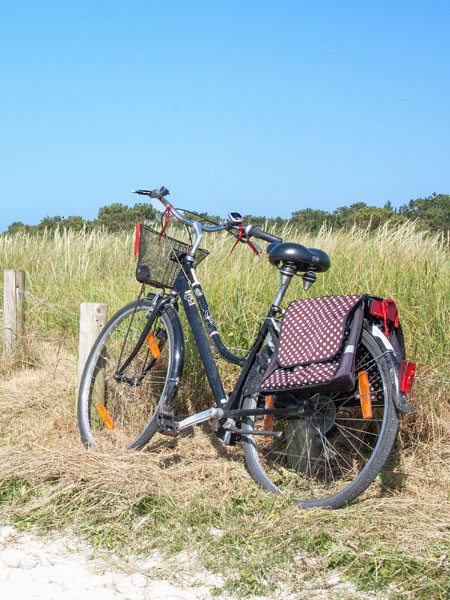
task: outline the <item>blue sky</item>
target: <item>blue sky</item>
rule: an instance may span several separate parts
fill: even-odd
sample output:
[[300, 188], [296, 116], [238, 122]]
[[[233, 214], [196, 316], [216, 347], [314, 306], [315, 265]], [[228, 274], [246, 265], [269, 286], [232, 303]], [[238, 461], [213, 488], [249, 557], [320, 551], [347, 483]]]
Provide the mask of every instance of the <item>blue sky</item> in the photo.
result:
[[450, 194], [450, 3], [442, 1], [277, 1], [255, 0], [197, 1], [33, 0], [0, 0], [0, 121], [1, 209], [0, 232], [15, 220], [35, 224], [48, 215], [96, 217], [99, 207], [116, 202], [131, 205], [140, 198], [130, 194], [130, 189], [168, 186], [174, 205], [225, 216], [231, 210], [261, 215], [289, 217], [293, 211], [308, 207], [330, 210], [359, 201], [382, 207], [388, 199], [395, 207], [433, 192]]

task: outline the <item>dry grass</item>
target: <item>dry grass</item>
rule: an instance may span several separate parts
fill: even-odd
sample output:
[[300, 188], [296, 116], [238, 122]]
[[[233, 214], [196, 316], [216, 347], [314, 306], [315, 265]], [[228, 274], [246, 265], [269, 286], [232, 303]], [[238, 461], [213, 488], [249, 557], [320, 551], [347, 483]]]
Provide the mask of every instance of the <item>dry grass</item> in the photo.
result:
[[[445, 598], [449, 586], [450, 462], [450, 387], [418, 381], [411, 399], [415, 414], [402, 418], [399, 440], [389, 464], [361, 499], [342, 511], [300, 511], [283, 499], [262, 493], [244, 469], [241, 448], [229, 449], [219, 445], [206, 427], [174, 442], [162, 441], [139, 453], [109, 455], [82, 451], [76, 422], [75, 393], [77, 339], [75, 325], [31, 299], [27, 299], [29, 323], [21, 352], [11, 360], [0, 362], [0, 521], [42, 529], [74, 529], [100, 547], [112, 547], [122, 551], [147, 552], [154, 547], [171, 556], [184, 549], [205, 566], [225, 574], [226, 590], [240, 594], [272, 591], [282, 580], [291, 589], [302, 587], [308, 579], [326, 581], [334, 572], [351, 580], [364, 590], [381, 590], [389, 598]], [[365, 232], [321, 232], [318, 236], [301, 240], [305, 245], [323, 248], [331, 254], [333, 267], [313, 288], [313, 295], [368, 291], [398, 299], [410, 357], [417, 360], [419, 375], [450, 380], [450, 361], [448, 353], [450, 305], [450, 266], [448, 246], [436, 236], [426, 236], [409, 225], [395, 232], [383, 228], [370, 238]], [[136, 295], [130, 236], [78, 235], [67, 233], [50, 238], [0, 238], [0, 263], [3, 268], [24, 268], [27, 272], [27, 289], [76, 318], [81, 301], [107, 301], [113, 311]], [[246, 346], [279, 283], [265, 260], [254, 259], [248, 249], [238, 247], [230, 259], [228, 239], [216, 237], [210, 244], [215, 253], [198, 269], [212, 308], [229, 346]], [[200, 374], [192, 343], [187, 345], [186, 381], [180, 394], [187, 409], [202, 409], [212, 402], [204, 379]], [[229, 389], [235, 373], [226, 365], [221, 371]], [[301, 295], [297, 284], [290, 291], [290, 299]]]
[[[76, 425], [74, 393], [75, 364], [73, 348], [51, 342], [41, 344], [40, 365], [12, 371], [2, 379], [0, 387], [0, 521], [16, 523], [20, 528], [75, 530], [99, 547], [110, 547], [122, 552], [149, 553], [155, 548], [169, 556], [184, 550], [196, 557], [197, 563], [225, 574], [226, 589], [239, 595], [272, 591], [282, 579], [289, 590], [299, 588], [309, 581], [326, 583], [334, 573], [355, 582], [362, 590], [384, 589], [384, 597], [445, 598], [445, 586], [450, 580], [448, 563], [450, 511], [449, 499], [450, 483], [449, 471], [450, 443], [442, 437], [432, 446], [423, 442], [393, 455], [391, 468], [381, 475], [358, 502], [341, 511], [300, 511], [283, 499], [260, 492], [244, 468], [240, 448], [226, 448], [217, 443], [208, 428], [197, 428], [193, 434], [175, 441], [157, 440], [149, 449], [138, 453], [103, 454], [82, 450]], [[176, 577], [178, 571], [171, 562], [172, 576]]]
[[[383, 227], [372, 233], [363, 230], [339, 231], [324, 228], [316, 235], [301, 235], [288, 229], [282, 232], [284, 238], [300, 242], [309, 247], [323, 248], [331, 257], [331, 269], [319, 278], [308, 294], [372, 293], [396, 299], [405, 333], [408, 357], [417, 362], [417, 375], [450, 381], [450, 355], [448, 351], [450, 336], [450, 255], [448, 238], [416, 230], [413, 224], [407, 223], [397, 228]], [[88, 234], [66, 231], [41, 237], [22, 235], [0, 237], [0, 268], [23, 268], [26, 272], [26, 290], [77, 319], [81, 302], [107, 302], [111, 314], [135, 297], [139, 287], [134, 278], [133, 240], [131, 234], [109, 235], [97, 230]], [[239, 245], [230, 257], [231, 241], [225, 234], [205, 235], [204, 242], [211, 255], [199, 265], [198, 273], [225, 341], [229, 346], [247, 348], [278, 287], [278, 276], [266, 259], [255, 257], [246, 246]], [[417, 382], [414, 399], [415, 417], [405, 421], [404, 437], [409, 436], [412, 443], [418, 438], [432, 440], [447, 436], [450, 413], [448, 400], [449, 386], [430, 386], [423, 382]], [[41, 340], [54, 338], [56, 332], [76, 346], [77, 326], [75, 322], [51, 311], [31, 297], [26, 297], [27, 319], [38, 334], [37, 357]], [[185, 372], [193, 406], [199, 410], [208, 404], [208, 390], [193, 358], [195, 353], [189, 344]], [[290, 287], [287, 301], [304, 295], [296, 280]], [[221, 372], [228, 383], [235, 375], [227, 364], [221, 366]], [[172, 234], [178, 238], [179, 230]], [[6, 369], [0, 365], [0, 372]]]

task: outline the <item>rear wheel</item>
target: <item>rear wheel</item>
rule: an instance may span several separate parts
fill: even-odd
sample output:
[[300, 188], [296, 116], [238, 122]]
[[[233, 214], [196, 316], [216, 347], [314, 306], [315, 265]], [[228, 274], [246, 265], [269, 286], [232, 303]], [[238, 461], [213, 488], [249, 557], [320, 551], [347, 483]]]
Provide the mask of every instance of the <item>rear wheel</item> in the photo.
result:
[[150, 333], [129, 365], [123, 370], [122, 365], [134, 348], [147, 323], [151, 302], [145, 299], [127, 304], [113, 316], [98, 337], [87, 360], [80, 386], [78, 400], [78, 420], [82, 441], [87, 446], [109, 450], [116, 449], [141, 449], [157, 431], [157, 410], [171, 387], [170, 383], [176, 379], [174, 355], [174, 328], [172, 308], [161, 308], [152, 325]]
[[[270, 425], [274, 432], [281, 432], [281, 437], [270, 437], [258, 435], [243, 436], [244, 455], [249, 470], [254, 479], [264, 488], [275, 493], [286, 493], [297, 503], [305, 508], [320, 507], [338, 508], [350, 502], [363, 492], [373, 481], [382, 468], [393, 446], [398, 426], [398, 417], [393, 398], [393, 384], [387, 362], [380, 348], [368, 331], [363, 330], [360, 343], [356, 351], [355, 372], [357, 382], [358, 372], [367, 371], [373, 414], [371, 419], [364, 419], [356, 384], [355, 391], [347, 394], [327, 392], [315, 394], [296, 393], [288, 395], [279, 394], [272, 399], [274, 407], [298, 407], [298, 413], [278, 418], [273, 417]], [[267, 425], [263, 417], [250, 416], [245, 418], [242, 425], [243, 429], [267, 430]], [[244, 398], [243, 408], [248, 409], [265, 407], [266, 398], [257, 394]]]

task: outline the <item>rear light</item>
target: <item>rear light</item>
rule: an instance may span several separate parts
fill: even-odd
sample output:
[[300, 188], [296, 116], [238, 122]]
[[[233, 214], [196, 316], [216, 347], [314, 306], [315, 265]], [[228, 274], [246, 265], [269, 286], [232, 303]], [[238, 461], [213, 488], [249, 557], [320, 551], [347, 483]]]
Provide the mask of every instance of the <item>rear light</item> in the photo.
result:
[[415, 373], [416, 366], [415, 363], [403, 360], [402, 359], [400, 370], [400, 391], [407, 393], [411, 392], [412, 387]]

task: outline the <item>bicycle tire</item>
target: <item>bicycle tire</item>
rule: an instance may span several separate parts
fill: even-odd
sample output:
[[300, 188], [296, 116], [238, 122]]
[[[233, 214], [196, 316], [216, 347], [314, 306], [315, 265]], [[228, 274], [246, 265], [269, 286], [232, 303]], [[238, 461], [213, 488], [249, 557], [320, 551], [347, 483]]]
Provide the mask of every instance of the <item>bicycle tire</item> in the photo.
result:
[[117, 367], [129, 356], [146, 324], [148, 311], [152, 309], [151, 300], [142, 299], [128, 304], [113, 315], [99, 335], [88, 357], [80, 383], [77, 406], [78, 422], [82, 441], [85, 446], [105, 450], [140, 449], [148, 443], [158, 429], [157, 415], [163, 404], [171, 401], [176, 393], [182, 368], [182, 360], [174, 360], [176, 336], [183, 335], [176, 310], [169, 306], [160, 308], [151, 329], [155, 337], [160, 355], [156, 360], [150, 349], [150, 343], [144, 342], [135, 357], [118, 380]]
[[[394, 443], [398, 427], [398, 416], [393, 397], [394, 391], [392, 377], [383, 351], [369, 332], [363, 328], [361, 339], [356, 351], [355, 367], [356, 381], [358, 371], [365, 370], [369, 378], [373, 411], [373, 419], [363, 419], [355, 380], [355, 390], [348, 394], [327, 392], [314, 395], [299, 394], [297, 398], [303, 398], [304, 406], [309, 407], [304, 416], [279, 418], [273, 421], [273, 430], [283, 432], [280, 438], [246, 435], [242, 436], [245, 460], [250, 474], [260, 486], [271, 492], [288, 494], [296, 504], [303, 508], [339, 508], [353, 501], [372, 483], [385, 464]], [[242, 429], [264, 430], [264, 417], [247, 416], [243, 420]], [[265, 398], [256, 394], [244, 398], [243, 409], [249, 409], [264, 406]]]

